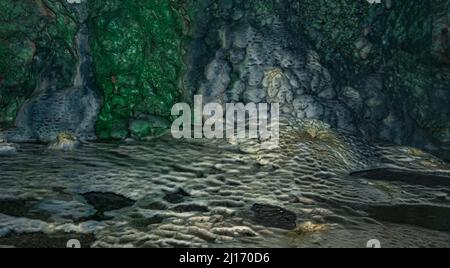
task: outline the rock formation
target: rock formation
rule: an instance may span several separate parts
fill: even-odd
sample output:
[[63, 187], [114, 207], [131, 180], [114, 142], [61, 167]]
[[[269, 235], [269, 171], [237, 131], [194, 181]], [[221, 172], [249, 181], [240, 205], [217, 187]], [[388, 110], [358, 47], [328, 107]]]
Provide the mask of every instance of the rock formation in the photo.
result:
[[88, 9], [86, 3], [65, 3], [60, 3], [69, 17], [77, 25], [76, 34], [73, 39], [73, 48], [69, 52], [74, 57], [75, 63], [70, 71], [72, 75], [72, 83], [67, 87], [59, 87], [58, 82], [63, 79], [62, 75], [67, 67], [64, 62], [59, 62], [56, 56], [45, 59], [47, 61], [38, 76], [37, 86], [31, 97], [23, 106], [18, 113], [15, 122], [15, 128], [6, 133], [6, 138], [11, 141], [50, 141], [56, 138], [58, 134], [66, 131], [73, 133], [82, 140], [96, 139], [94, 126], [100, 106], [100, 96], [97, 92], [92, 69], [92, 60], [90, 56], [89, 39], [87, 24]]
[[445, 154], [449, 147], [449, 87], [448, 2], [444, 0], [420, 2], [401, 0], [370, 4], [366, 1], [336, 2], [324, 1], [232, 0], [171, 1], [153, 0], [142, 3], [136, 1], [98, 0], [75, 1], [55, 0], [41, 0], [14, 6], [8, 0], [2, 3], [2, 34], [0, 72], [0, 121], [3, 128], [17, 127], [4, 133], [9, 139], [18, 141], [53, 140], [60, 132], [69, 131], [84, 139], [123, 139], [130, 137], [141, 139], [158, 134], [171, 125], [170, 109], [175, 102], [192, 100], [193, 94], [203, 94], [205, 101], [228, 102], [280, 102], [283, 115], [321, 120], [333, 126], [370, 139], [415, 146]]

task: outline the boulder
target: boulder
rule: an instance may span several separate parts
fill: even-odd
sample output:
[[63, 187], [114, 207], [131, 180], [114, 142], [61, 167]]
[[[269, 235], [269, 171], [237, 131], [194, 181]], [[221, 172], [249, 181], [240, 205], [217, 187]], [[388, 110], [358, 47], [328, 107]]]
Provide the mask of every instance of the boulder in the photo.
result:
[[50, 149], [54, 150], [71, 151], [81, 146], [81, 142], [79, 141], [77, 137], [69, 133], [60, 133], [54, 141], [50, 143], [49, 148]]
[[17, 149], [15, 145], [8, 143], [1, 143], [1, 140], [0, 143], [0, 156], [11, 156], [17, 154]]

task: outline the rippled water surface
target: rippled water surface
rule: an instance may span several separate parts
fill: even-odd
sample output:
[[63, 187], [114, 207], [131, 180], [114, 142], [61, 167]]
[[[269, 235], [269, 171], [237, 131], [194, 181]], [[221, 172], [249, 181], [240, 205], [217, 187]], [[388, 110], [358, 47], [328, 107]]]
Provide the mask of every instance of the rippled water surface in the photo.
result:
[[[22, 144], [16, 156], [0, 157], [0, 246], [63, 247], [68, 239], [79, 239], [84, 246], [104, 247], [365, 247], [368, 240], [379, 239], [384, 247], [449, 247], [450, 241], [449, 166], [424, 152], [405, 147], [371, 146], [361, 141], [334, 133], [324, 138], [310, 138], [291, 128], [283, 128], [280, 150], [260, 150], [256, 144], [205, 140], [177, 141], [167, 136], [147, 142], [118, 144], [90, 143], [72, 152], [49, 151], [45, 145]], [[350, 174], [362, 170], [373, 170], [369, 172]]]

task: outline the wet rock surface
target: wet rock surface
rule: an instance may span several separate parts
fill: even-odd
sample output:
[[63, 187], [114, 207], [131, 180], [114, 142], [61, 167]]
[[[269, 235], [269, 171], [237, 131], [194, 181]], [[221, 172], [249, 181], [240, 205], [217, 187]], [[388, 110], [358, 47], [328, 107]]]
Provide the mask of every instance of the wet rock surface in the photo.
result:
[[13, 199], [2, 199], [4, 200], [0, 200], [0, 213], [12, 216], [19, 217], [26, 215], [30, 208], [31, 208], [30, 204], [31, 203], [29, 202], [34, 200]]
[[[450, 242], [447, 217], [450, 205], [447, 197], [450, 191], [446, 185], [411, 182], [406, 179], [393, 180], [381, 173], [379, 179], [350, 176], [355, 171], [381, 169], [407, 170], [412, 174], [434, 174], [438, 176], [448, 176], [450, 169], [446, 163], [428, 154], [420, 153], [408, 147], [378, 145], [326, 128], [319, 131], [304, 129], [314, 124], [294, 121], [282, 122], [280, 149], [262, 150], [256, 141], [196, 140], [175, 140], [167, 135], [145, 143], [137, 142], [126, 144], [86, 143], [81, 150], [62, 153], [50, 150], [43, 145], [21, 144], [21, 153], [14, 157], [0, 160], [0, 244], [5, 246], [28, 242], [35, 247], [36, 236], [44, 241], [63, 233], [64, 239], [78, 235], [91, 237], [94, 241], [86, 244], [95, 247], [365, 247], [368, 240], [378, 238], [385, 247], [447, 247]], [[102, 217], [95, 217], [99, 211], [104, 213]]]
[[[70, 35], [70, 45], [64, 53], [70, 55], [70, 64], [61, 61], [61, 55], [34, 55], [36, 61], [46, 61], [39, 63], [43, 66], [36, 78], [36, 86], [31, 97], [22, 106], [15, 117], [14, 128], [6, 130], [4, 134], [7, 139], [14, 142], [24, 142], [35, 141], [52, 142], [59, 134], [67, 131], [73, 133], [81, 139], [86, 140], [96, 139], [94, 124], [100, 109], [101, 97], [97, 90], [93, 74], [92, 59], [90, 53], [88, 30], [87, 24], [88, 8], [86, 3], [68, 3], [64, 1], [60, 3], [53, 3], [68, 16], [67, 21], [61, 23], [75, 25], [76, 31], [68, 30], [64, 35]], [[38, 56], [49, 57], [45, 59]]]
[[110, 217], [105, 216], [104, 213], [110, 211], [117, 210], [132, 206], [134, 205], [135, 201], [118, 194], [101, 192], [89, 192], [81, 195], [86, 199], [88, 204], [95, 208], [96, 212], [92, 219], [99, 220], [103, 220], [110, 219]]
[[257, 223], [267, 227], [271, 227], [290, 230], [296, 228], [296, 222], [297, 218], [294, 213], [284, 209], [280, 207], [270, 205], [258, 204], [254, 204], [250, 210], [254, 213], [253, 220]]
[[369, 209], [369, 215], [374, 218], [383, 221], [401, 224], [405, 224], [419, 226], [430, 229], [445, 232], [450, 230], [450, 208], [446, 206], [430, 205], [413, 205], [386, 205], [374, 206]]
[[15, 125], [16, 129], [5, 132], [11, 141], [52, 140], [62, 131], [71, 131], [82, 139], [135, 139], [143, 139], [163, 133], [170, 125], [170, 109], [175, 102], [191, 101], [194, 94], [203, 94], [205, 101], [230, 102], [280, 102], [282, 113], [300, 118], [314, 118], [375, 140], [385, 140], [398, 144], [415, 146], [440, 153], [448, 159], [450, 133], [449, 82], [448, 1], [388, 1], [386, 5], [377, 5], [362, 1], [331, 2], [326, 0], [247, 0], [210, 0], [171, 2], [160, 0], [149, 0], [144, 3], [114, 1], [77, 1], [53, 0], [25, 2], [3, 1], [0, 12], [1, 22], [0, 31], [3, 41], [0, 45], [0, 125], [9, 128]]
[[[332, 125], [371, 139], [424, 148], [438, 153], [443, 151], [449, 135], [448, 104], [449, 95], [448, 44], [448, 1], [414, 2], [403, 0], [391, 1], [388, 8], [384, 5], [371, 5], [366, 1], [332, 2], [324, 0], [286, 1], [228, 1], [224, 4], [216, 0], [203, 0], [197, 16], [192, 16], [192, 31], [193, 41], [189, 43], [187, 54], [188, 73], [186, 83], [190, 93], [202, 94], [206, 100], [220, 103], [235, 102], [279, 102], [282, 113], [300, 118], [320, 119]], [[425, 27], [414, 27], [418, 21]]]
[[186, 192], [186, 191], [182, 189], [179, 189], [175, 192], [170, 192], [164, 195], [163, 199], [166, 201], [173, 204], [182, 203], [185, 199], [186, 198], [190, 196], [190, 194]]
[[17, 153], [17, 149], [15, 145], [7, 143], [1, 143], [0, 141], [0, 156], [12, 156], [16, 154]]
[[352, 176], [365, 178], [373, 180], [396, 181], [401, 181], [406, 182], [410, 184], [433, 185], [450, 186], [450, 176], [446, 175], [441, 175], [438, 173], [423, 172], [417, 171], [412, 171], [404, 169], [383, 168], [381, 169], [376, 169], [364, 171], [355, 172], [351, 174]]
[[[221, 12], [215, 13], [212, 6], [208, 11], [209, 15], [198, 19], [194, 30], [196, 39], [191, 45], [187, 54], [193, 54], [189, 63], [188, 85], [193, 93], [202, 95], [205, 102], [216, 102], [222, 104], [232, 102], [255, 103], [280, 103], [281, 113], [300, 118], [319, 119], [344, 129], [355, 130], [354, 119], [344, 99], [339, 99], [330, 73], [326, 67], [322, 65], [319, 55], [310, 44], [306, 35], [291, 32], [286, 21], [289, 16], [282, 3], [274, 4], [274, 10], [286, 16], [281, 16], [264, 12], [256, 2], [244, 3], [235, 2], [233, 8], [217, 7]], [[236, 21], [231, 14], [236, 10], [240, 10], [246, 15]], [[214, 21], [213, 27], [203, 27]], [[203, 51], [203, 47], [209, 48]]]

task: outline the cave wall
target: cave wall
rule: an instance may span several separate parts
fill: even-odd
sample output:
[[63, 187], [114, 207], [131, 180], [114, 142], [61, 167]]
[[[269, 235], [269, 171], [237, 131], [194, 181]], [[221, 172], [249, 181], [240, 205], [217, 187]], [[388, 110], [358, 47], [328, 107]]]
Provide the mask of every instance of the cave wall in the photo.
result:
[[[366, 1], [320, 1], [298, 1], [294, 8], [299, 17], [291, 21], [292, 28], [305, 31], [320, 54], [323, 62], [332, 72], [337, 87], [343, 89], [350, 86], [363, 94], [366, 81], [372, 80], [380, 83], [381, 91], [375, 99], [368, 99], [365, 104], [367, 108], [360, 118], [365, 135], [404, 144], [432, 147], [431, 143], [440, 146], [449, 142], [450, 119], [450, 107], [448, 103], [450, 96], [450, 53], [448, 39], [448, 33], [450, 10], [450, 2], [445, 0], [410, 1], [404, 0], [386, 0], [379, 4], [367, 5]], [[380, 116], [383, 112], [388, 116]]]
[[418, 1], [388, 0], [378, 4], [370, 4], [366, 1], [288, 1], [267, 0], [263, 1], [210, 1], [199, 12], [195, 20], [194, 39], [188, 51], [189, 67], [187, 86], [192, 92], [200, 93], [212, 100], [222, 102], [230, 100], [247, 102], [276, 101], [281, 103], [283, 113], [302, 118], [313, 118], [325, 121], [336, 127], [376, 140], [381, 140], [436, 150], [448, 146], [449, 138], [450, 99], [448, 29], [449, 1]]
[[99, 0], [90, 1], [92, 49], [95, 62], [95, 72], [98, 85], [104, 96], [104, 103], [97, 124], [97, 132], [100, 138], [107, 139], [123, 139], [131, 135], [137, 138], [144, 138], [158, 133], [170, 127], [171, 109], [174, 103], [182, 100], [183, 90], [180, 80], [184, 67], [183, 56], [186, 27], [184, 6], [182, 1], [150, 0], [146, 1]]
[[[71, 133], [82, 140], [89, 140], [96, 139], [94, 126], [101, 103], [101, 97], [97, 91], [92, 69], [92, 60], [90, 53], [88, 28], [86, 23], [88, 11], [85, 0], [78, 3], [72, 1], [52, 0], [28, 1], [11, 1], [11, 6], [6, 6], [6, 10], [16, 11], [19, 7], [18, 17], [12, 20], [10, 26], [22, 22], [18, 19], [22, 16], [29, 18], [31, 12], [37, 12], [33, 16], [37, 28], [24, 28], [24, 32], [17, 32], [12, 35], [17, 38], [21, 38], [19, 42], [32, 43], [35, 50], [31, 61], [22, 65], [19, 71], [28, 74], [29, 89], [21, 84], [14, 85], [14, 92], [22, 97], [20, 109], [16, 109], [16, 115], [14, 121], [14, 128], [6, 130], [3, 134], [8, 141], [15, 142], [22, 142], [39, 141], [46, 142], [54, 140], [60, 133], [67, 132]], [[22, 39], [23, 34], [29, 34], [33, 40]], [[16, 47], [12, 47], [12, 54], [16, 53]], [[6, 94], [7, 98], [12, 98]]]
[[[90, 44], [96, 83], [103, 100], [101, 112], [96, 121], [96, 134], [102, 139], [145, 138], [159, 133], [170, 126], [170, 110], [174, 102], [191, 100], [193, 94], [204, 94], [205, 101], [280, 102], [283, 113], [302, 118], [316, 118], [353, 133], [373, 139], [434, 149], [448, 147], [450, 108], [448, 25], [449, 1], [443, 0], [408, 1], [404, 0], [386, 0], [379, 4], [370, 4], [366, 1], [286, 0], [170, 0], [129, 1], [109, 0], [87, 0]], [[6, 0], [0, 4], [1, 19], [0, 32], [0, 123], [4, 128], [14, 123], [16, 113], [37, 87], [38, 76], [49, 62], [57, 68], [56, 88], [67, 88], [72, 81], [77, 60], [74, 50], [74, 39], [79, 25], [67, 9], [65, 0], [30, 0], [22, 1]]]
[[0, 126], [6, 127], [13, 125], [17, 113], [21, 107], [31, 95], [37, 86], [38, 75], [47, 65], [53, 64], [59, 68], [54, 86], [61, 88], [67, 87], [71, 83], [76, 62], [73, 46], [73, 40], [76, 34], [77, 24], [65, 7], [57, 0], [6, 0], [0, 2]]
[[186, 85], [190, 93], [203, 95], [205, 102], [215, 101], [219, 103], [238, 102], [248, 103], [273, 102], [280, 103], [281, 112], [286, 115], [302, 118], [320, 119], [332, 125], [354, 133], [357, 127], [356, 123], [344, 101], [338, 99], [331, 74], [321, 61], [320, 56], [311, 45], [307, 36], [300, 31], [292, 31], [289, 24], [289, 19], [296, 15], [292, 13], [291, 5], [295, 1], [266, 1], [209, 1], [203, 10], [199, 10], [192, 34], [193, 39], [188, 49], [188, 71]]

